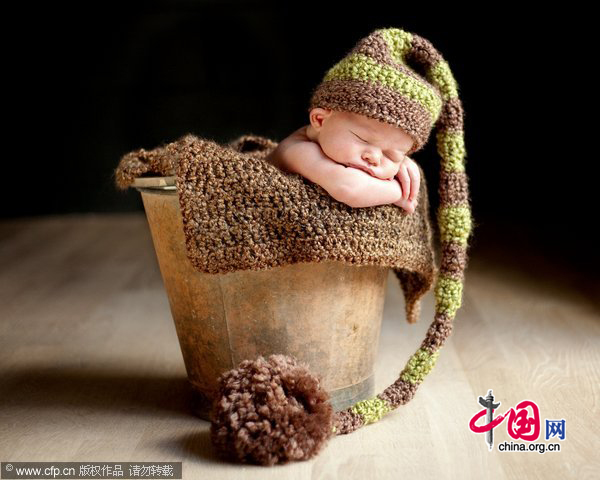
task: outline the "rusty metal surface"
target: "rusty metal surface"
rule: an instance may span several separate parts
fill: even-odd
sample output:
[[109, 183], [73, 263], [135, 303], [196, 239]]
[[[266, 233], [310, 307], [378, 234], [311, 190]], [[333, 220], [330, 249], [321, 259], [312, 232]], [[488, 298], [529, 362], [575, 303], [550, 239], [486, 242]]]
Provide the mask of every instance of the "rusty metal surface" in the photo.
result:
[[358, 266], [335, 261], [293, 264], [262, 271], [242, 271], [223, 274], [208, 274], [196, 271], [187, 259], [182, 221], [176, 192], [157, 189], [139, 188], [143, 201], [189, 380], [195, 392], [195, 410], [203, 418], [208, 419], [208, 409], [217, 389], [217, 378], [221, 373], [234, 367], [242, 360], [278, 353], [291, 355], [308, 364], [312, 372], [321, 376], [324, 388], [330, 393], [333, 407], [340, 410], [373, 394], [373, 369], [378, 347], [388, 269], [380, 266]]

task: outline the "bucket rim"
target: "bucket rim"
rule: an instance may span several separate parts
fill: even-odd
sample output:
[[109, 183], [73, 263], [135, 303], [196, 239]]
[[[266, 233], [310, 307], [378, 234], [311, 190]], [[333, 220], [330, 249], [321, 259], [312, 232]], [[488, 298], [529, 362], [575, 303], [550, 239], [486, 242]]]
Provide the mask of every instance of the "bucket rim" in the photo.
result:
[[136, 191], [157, 194], [165, 194], [169, 195], [176, 194], [175, 176], [155, 176], [153, 177], [139, 177], [135, 178], [131, 186], [138, 190]]
[[175, 189], [175, 176], [154, 176], [150, 177], [138, 177], [133, 180], [132, 186], [136, 188], [154, 188], [165, 189], [170, 190]]

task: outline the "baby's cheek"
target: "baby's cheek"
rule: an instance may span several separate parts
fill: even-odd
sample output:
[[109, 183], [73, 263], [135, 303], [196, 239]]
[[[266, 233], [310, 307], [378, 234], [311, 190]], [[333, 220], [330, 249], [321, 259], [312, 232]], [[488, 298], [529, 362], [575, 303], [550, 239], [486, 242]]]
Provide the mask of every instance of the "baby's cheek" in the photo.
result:
[[333, 142], [328, 142], [325, 146], [321, 145], [322, 149], [326, 155], [337, 163], [346, 165], [356, 163], [356, 159], [354, 158], [355, 152], [350, 148], [343, 142], [335, 141], [331, 141]]
[[324, 153], [329, 157], [329, 158], [337, 163], [346, 165], [350, 163], [350, 159], [343, 155], [338, 151], [334, 149], [335, 150], [330, 150]]

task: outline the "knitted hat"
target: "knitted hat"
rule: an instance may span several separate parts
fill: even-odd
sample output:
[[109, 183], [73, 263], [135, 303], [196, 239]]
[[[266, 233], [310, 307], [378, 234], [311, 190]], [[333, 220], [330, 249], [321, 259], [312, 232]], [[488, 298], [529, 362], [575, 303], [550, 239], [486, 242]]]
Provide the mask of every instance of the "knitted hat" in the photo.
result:
[[427, 142], [431, 131], [436, 126], [437, 151], [441, 160], [439, 192], [440, 200], [437, 215], [441, 246], [441, 264], [435, 284], [435, 312], [434, 319], [420, 347], [411, 357], [395, 382], [375, 397], [361, 401], [341, 412], [333, 412], [326, 393], [305, 365], [288, 356], [274, 355], [254, 361], [247, 360], [220, 377], [220, 392], [212, 413], [211, 438], [218, 449], [243, 461], [268, 465], [311, 458], [320, 450], [330, 436], [349, 433], [364, 425], [377, 421], [386, 413], [410, 401], [421, 383], [434, 366], [442, 347], [452, 330], [452, 321], [461, 305], [468, 246], [472, 225], [468, 180], [465, 170], [465, 153], [462, 104], [458, 96], [458, 86], [446, 61], [427, 39], [398, 28], [381, 28], [362, 38], [347, 55], [330, 69], [312, 94], [309, 110], [316, 107], [357, 113], [401, 128], [415, 140], [409, 154], [419, 151]]

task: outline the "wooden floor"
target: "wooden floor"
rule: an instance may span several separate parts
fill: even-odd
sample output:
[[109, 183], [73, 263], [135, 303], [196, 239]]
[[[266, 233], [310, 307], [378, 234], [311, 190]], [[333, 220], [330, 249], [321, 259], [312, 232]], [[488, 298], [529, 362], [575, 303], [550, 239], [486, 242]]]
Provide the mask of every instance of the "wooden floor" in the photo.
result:
[[[441, 353], [437, 366], [419, 389], [413, 401], [352, 434], [333, 438], [316, 459], [271, 468], [225, 464], [215, 457], [208, 436], [209, 424], [190, 414], [186, 373], [144, 214], [113, 214], [11, 220], [0, 223], [0, 461], [183, 461], [183, 478], [285, 479], [490, 478], [600, 478], [598, 430], [600, 426], [600, 324], [599, 285], [547, 259], [508, 250], [482, 236], [472, 250], [462, 308], [458, 311], [454, 332]], [[492, 388], [503, 413], [527, 398], [539, 405], [542, 428], [539, 443], [560, 443], [561, 452], [497, 452], [498, 444], [511, 441], [505, 421], [494, 430], [495, 450], [489, 453], [482, 434], [473, 434], [468, 427], [470, 418], [481, 409], [476, 399]], [[409, 356], [417, 349], [433, 315], [433, 292], [426, 295], [420, 323], [411, 326], [397, 315], [403, 311], [403, 298], [397, 282], [390, 273], [383, 326], [375, 374], [377, 393], [394, 381]], [[544, 440], [545, 419], [566, 419], [565, 440]]]

